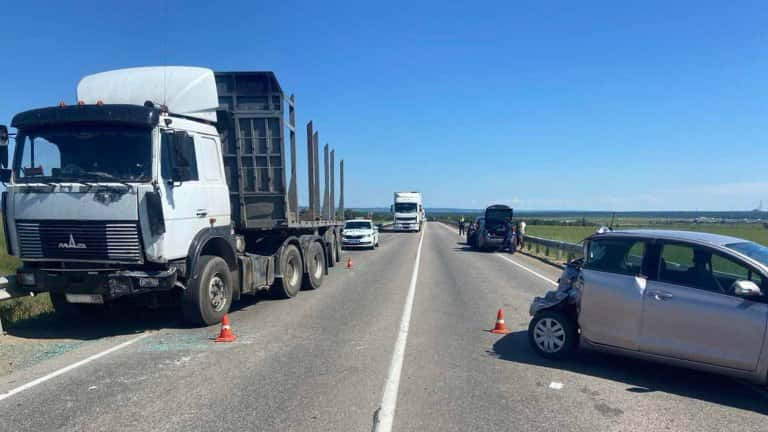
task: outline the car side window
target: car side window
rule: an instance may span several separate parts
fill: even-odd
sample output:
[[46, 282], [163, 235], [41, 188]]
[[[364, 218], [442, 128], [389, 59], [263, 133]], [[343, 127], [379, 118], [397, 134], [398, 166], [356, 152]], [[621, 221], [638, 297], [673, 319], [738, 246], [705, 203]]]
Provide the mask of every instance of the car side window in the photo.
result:
[[745, 280], [750, 278], [750, 270], [743, 265], [722, 256], [707, 248], [685, 244], [668, 243], [663, 245], [660, 257], [658, 275], [659, 281], [724, 294], [732, 293], [731, 288], [734, 282], [738, 280]]
[[727, 294], [733, 294], [733, 286], [736, 281], [748, 280], [753, 282], [759, 287], [764, 290], [765, 288], [764, 279], [762, 275], [747, 265], [739, 262], [731, 258], [723, 256], [715, 252], [711, 258], [711, 265], [713, 275]]
[[583, 268], [588, 269], [613, 273], [631, 275], [638, 275], [642, 273], [642, 263], [645, 250], [645, 245], [644, 241], [635, 239], [594, 239], [589, 242], [587, 256]]

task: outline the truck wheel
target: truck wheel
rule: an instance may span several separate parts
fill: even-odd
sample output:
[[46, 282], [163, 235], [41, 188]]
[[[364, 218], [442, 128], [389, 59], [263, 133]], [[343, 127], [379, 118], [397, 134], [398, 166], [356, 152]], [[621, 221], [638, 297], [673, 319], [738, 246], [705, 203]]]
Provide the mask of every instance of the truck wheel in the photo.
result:
[[288, 298], [295, 297], [298, 293], [301, 287], [302, 276], [303, 272], [303, 263], [298, 249], [293, 245], [289, 245], [284, 248], [280, 257], [280, 270], [282, 277], [276, 280], [271, 290], [272, 295], [277, 298]]
[[342, 248], [338, 238], [337, 236], [334, 236], [335, 254], [335, 262], [337, 262], [337, 263], [341, 261], [341, 252]]
[[564, 359], [572, 355], [578, 343], [578, 332], [575, 324], [571, 318], [557, 311], [545, 310], [534, 316], [529, 325], [528, 334], [529, 338], [529, 342], [535, 351], [542, 356], [551, 359]]
[[332, 241], [330, 247], [330, 260], [329, 267], [333, 267], [335, 263], [339, 262], [339, 254], [337, 240], [335, 236], [332, 236]]
[[209, 326], [220, 322], [223, 316], [228, 312], [232, 302], [233, 294], [233, 279], [227, 263], [221, 257], [209, 255], [202, 255], [198, 261], [199, 277], [191, 282], [184, 293], [183, 302], [183, 311], [185, 320], [190, 323]]
[[319, 242], [312, 242], [308, 249], [307, 256], [307, 271], [304, 275], [303, 288], [312, 290], [320, 288], [325, 274], [325, 268], [326, 264], [325, 259], [325, 255], [322, 247]]

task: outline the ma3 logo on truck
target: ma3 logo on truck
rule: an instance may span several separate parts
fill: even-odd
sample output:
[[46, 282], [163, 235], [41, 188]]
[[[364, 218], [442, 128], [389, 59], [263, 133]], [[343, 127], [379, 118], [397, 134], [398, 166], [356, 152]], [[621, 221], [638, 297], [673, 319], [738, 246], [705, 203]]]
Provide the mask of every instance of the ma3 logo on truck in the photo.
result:
[[83, 243], [76, 243], [74, 239], [72, 234], [70, 234], [68, 243], [61, 243], [63, 242], [58, 243], [58, 248], [71, 249], [84, 249], [88, 247]]

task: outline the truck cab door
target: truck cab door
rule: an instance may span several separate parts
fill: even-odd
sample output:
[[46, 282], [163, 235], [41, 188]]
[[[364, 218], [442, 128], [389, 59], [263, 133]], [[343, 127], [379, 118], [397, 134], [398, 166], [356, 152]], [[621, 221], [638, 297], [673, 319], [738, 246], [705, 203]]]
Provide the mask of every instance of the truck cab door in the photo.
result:
[[217, 138], [201, 135], [195, 135], [195, 146], [198, 163], [200, 188], [204, 190], [207, 201], [198, 211], [207, 214], [208, 226], [225, 227], [230, 226], [230, 203], [229, 190], [224, 176], [223, 161], [221, 155], [221, 146]]
[[168, 260], [182, 258], [187, 256], [191, 242], [197, 233], [208, 226], [209, 202], [208, 195], [200, 180], [200, 176], [198, 168], [198, 155], [195, 148], [195, 137], [181, 130], [174, 133], [167, 132], [161, 133], [161, 165], [160, 173], [162, 180], [161, 190], [163, 195], [163, 212], [165, 219], [166, 232], [163, 236], [163, 255]]

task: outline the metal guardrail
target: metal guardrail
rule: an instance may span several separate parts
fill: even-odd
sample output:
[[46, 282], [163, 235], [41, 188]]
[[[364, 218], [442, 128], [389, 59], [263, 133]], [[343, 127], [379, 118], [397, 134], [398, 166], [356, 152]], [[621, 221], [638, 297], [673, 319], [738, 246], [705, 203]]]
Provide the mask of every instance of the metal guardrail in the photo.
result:
[[583, 246], [579, 244], [565, 242], [537, 237], [535, 236], [525, 235], [523, 249], [527, 252], [539, 255], [552, 256], [559, 261], [569, 261], [583, 255]]

